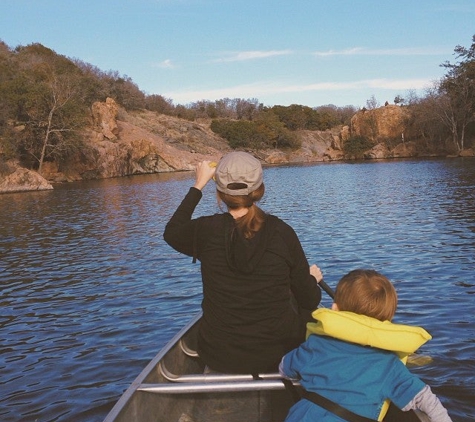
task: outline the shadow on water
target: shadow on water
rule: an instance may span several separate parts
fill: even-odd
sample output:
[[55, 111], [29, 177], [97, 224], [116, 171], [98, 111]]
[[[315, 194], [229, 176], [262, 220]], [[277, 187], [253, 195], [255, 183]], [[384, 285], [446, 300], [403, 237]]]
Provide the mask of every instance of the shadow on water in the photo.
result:
[[[58, 185], [53, 191], [1, 195], [0, 250], [1, 301], [0, 314], [0, 420], [5, 421], [100, 421], [135, 377], [154, 355], [199, 308], [201, 297], [199, 266], [170, 249], [162, 239], [163, 227], [193, 181], [193, 173], [184, 172]], [[475, 309], [475, 171], [474, 160], [449, 160], [370, 162], [271, 167], [265, 169], [266, 196], [261, 203], [262, 208], [282, 218], [294, 227], [301, 240], [310, 262], [316, 263], [323, 269], [327, 283], [334, 287], [339, 278], [351, 269], [364, 267], [380, 270], [394, 282], [399, 295], [398, 322], [424, 326], [433, 336], [433, 340], [421, 347], [420, 354], [432, 356], [432, 363], [411, 369], [432, 386], [449, 410], [455, 422], [474, 421], [475, 373], [475, 328], [473, 324]], [[213, 186], [208, 185], [195, 215], [218, 212]], [[323, 305], [330, 306], [330, 299], [324, 295]]]

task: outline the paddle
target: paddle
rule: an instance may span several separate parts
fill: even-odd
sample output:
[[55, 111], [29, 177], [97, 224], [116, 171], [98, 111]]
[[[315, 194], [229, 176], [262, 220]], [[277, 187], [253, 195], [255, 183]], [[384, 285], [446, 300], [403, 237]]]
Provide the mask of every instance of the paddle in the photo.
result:
[[323, 279], [318, 283], [321, 288], [333, 299], [334, 299], [334, 293], [332, 289], [325, 283]]

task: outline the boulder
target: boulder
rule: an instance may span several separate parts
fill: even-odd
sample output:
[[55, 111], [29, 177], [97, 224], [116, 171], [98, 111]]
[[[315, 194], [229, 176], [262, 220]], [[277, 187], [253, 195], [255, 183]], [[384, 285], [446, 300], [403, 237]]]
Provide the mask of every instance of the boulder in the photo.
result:
[[28, 191], [45, 190], [49, 190], [53, 189], [52, 185], [43, 177], [36, 172], [20, 167], [12, 167], [12, 171], [7, 174], [0, 174], [0, 193], [11, 192]]
[[364, 154], [364, 158], [369, 159], [382, 159], [386, 158], [390, 155], [390, 151], [384, 143], [380, 143], [376, 145], [371, 149]]
[[407, 158], [414, 157], [418, 156], [417, 145], [413, 142], [405, 142], [397, 145], [391, 152], [391, 154], [393, 158]]
[[280, 164], [287, 163], [288, 161], [288, 157], [281, 151], [271, 151], [264, 160], [267, 164]]
[[460, 157], [474, 157], [475, 155], [474, 149], [473, 148], [470, 148], [462, 150], [459, 154]]

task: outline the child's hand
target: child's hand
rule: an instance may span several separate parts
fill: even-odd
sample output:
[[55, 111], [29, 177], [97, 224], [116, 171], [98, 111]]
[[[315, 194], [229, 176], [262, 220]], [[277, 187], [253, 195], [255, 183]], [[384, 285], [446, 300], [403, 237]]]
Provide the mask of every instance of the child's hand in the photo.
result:
[[323, 275], [321, 269], [316, 265], [314, 264], [310, 266], [310, 274], [316, 278], [318, 284], [319, 283], [323, 280]]
[[214, 175], [216, 170], [216, 165], [211, 166], [211, 161], [206, 160], [199, 162], [196, 166], [196, 179], [194, 187], [200, 190], [202, 190]]

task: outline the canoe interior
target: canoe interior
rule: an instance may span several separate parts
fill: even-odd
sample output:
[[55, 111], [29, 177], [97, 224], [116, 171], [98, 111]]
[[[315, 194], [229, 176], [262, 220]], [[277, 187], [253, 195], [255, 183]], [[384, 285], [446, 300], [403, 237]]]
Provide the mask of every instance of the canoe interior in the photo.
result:
[[[139, 391], [139, 387], [148, 384], [176, 386], [180, 382], [171, 381], [164, 376], [160, 366], [164, 366], [168, 372], [178, 376], [193, 374], [202, 375], [205, 369], [205, 365], [199, 357], [185, 354], [179, 340], [182, 339], [187, 349], [196, 350], [196, 343], [199, 314], [191, 323], [177, 334], [161, 352], [150, 363], [131, 385], [108, 415], [104, 422], [234, 422], [280, 422], [284, 420], [293, 402], [290, 393], [283, 388], [270, 390], [242, 391], [238, 387], [233, 391], [210, 391], [188, 393], [183, 390], [178, 393]], [[181, 383], [178, 387], [187, 387], [186, 383]], [[248, 383], [258, 383], [261, 381], [250, 381]]]

